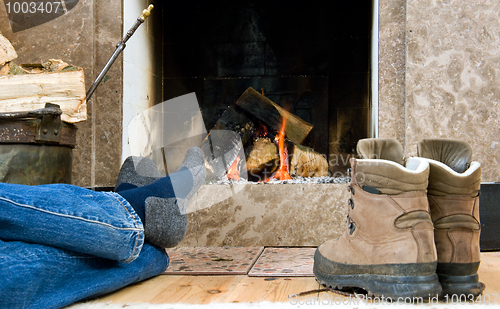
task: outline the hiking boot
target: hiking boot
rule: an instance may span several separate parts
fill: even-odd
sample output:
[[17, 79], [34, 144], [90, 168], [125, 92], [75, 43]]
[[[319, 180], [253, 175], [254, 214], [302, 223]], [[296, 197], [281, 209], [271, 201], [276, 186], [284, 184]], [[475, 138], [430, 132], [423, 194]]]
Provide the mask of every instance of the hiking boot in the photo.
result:
[[433, 226], [429, 212], [426, 190], [428, 181], [429, 163], [423, 158], [410, 158], [403, 167], [403, 149], [395, 139], [365, 139], [358, 142], [358, 153], [364, 159], [351, 159], [351, 182], [348, 188], [351, 193], [351, 197], [348, 202], [348, 224], [344, 234], [337, 239], [327, 241], [317, 248], [314, 259], [314, 273], [319, 283], [334, 289], [357, 287], [366, 290], [369, 296], [385, 297], [395, 300], [400, 297], [421, 297], [426, 299], [440, 295], [441, 289], [436, 272], [437, 259], [433, 231]]
[[428, 197], [432, 219], [434, 226], [434, 235], [438, 257], [437, 272], [445, 295], [461, 294], [479, 296], [482, 292], [482, 286], [478, 279], [477, 273], [480, 261], [480, 249], [479, 244], [481, 227], [479, 217], [479, 196], [481, 180], [481, 168], [479, 162], [471, 162], [472, 150], [469, 144], [463, 141], [439, 139], [425, 139], [418, 143], [418, 156], [427, 158], [430, 165], [430, 171], [428, 189]]

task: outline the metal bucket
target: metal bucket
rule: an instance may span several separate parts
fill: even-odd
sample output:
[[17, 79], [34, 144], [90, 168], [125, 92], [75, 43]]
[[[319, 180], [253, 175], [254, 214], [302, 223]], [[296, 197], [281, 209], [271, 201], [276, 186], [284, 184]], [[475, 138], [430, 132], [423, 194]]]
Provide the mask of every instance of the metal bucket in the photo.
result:
[[31, 185], [36, 185], [54, 183], [71, 183], [72, 159], [72, 150], [76, 145], [76, 126], [61, 121], [62, 110], [57, 105], [48, 103], [43, 109], [27, 112], [0, 113], [0, 182]]

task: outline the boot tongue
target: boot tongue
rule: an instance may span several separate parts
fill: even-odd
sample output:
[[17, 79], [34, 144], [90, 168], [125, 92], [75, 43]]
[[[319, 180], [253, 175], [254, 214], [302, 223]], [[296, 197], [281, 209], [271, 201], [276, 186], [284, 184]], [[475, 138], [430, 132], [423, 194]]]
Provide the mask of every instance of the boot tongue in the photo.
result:
[[361, 157], [363, 159], [381, 159], [393, 161], [399, 164], [403, 165], [404, 154], [403, 153], [403, 149], [400, 143], [395, 139], [368, 138], [369, 139], [363, 139], [358, 141], [357, 148], [357, 152]]
[[444, 139], [424, 139], [418, 143], [417, 150], [418, 156], [435, 160], [445, 164], [458, 173], [463, 173], [469, 168], [472, 156], [472, 149], [467, 142], [463, 141]]

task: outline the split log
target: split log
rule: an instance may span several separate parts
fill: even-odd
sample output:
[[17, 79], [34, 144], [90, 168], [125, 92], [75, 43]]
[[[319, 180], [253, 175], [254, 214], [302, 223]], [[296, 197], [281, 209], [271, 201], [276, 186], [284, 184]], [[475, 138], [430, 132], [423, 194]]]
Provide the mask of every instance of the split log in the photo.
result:
[[278, 150], [275, 144], [268, 138], [258, 138], [248, 152], [246, 163], [246, 169], [251, 176], [258, 176], [263, 173], [270, 174], [274, 172], [277, 168], [279, 164], [279, 157]]
[[300, 118], [292, 114], [258, 92], [250, 86], [240, 97], [236, 102], [236, 105], [261, 121], [267, 126], [279, 132], [283, 122], [283, 117], [287, 118], [285, 133], [285, 135], [288, 139], [297, 144], [301, 144], [313, 127], [313, 126]]
[[12, 64], [8, 75], [0, 76], [0, 112], [11, 112], [30, 111], [40, 109], [44, 107], [46, 103], [51, 103], [59, 105], [63, 112], [60, 119], [66, 122], [72, 123], [87, 120], [86, 99], [86, 95], [83, 69], [69, 66], [60, 66], [60, 62], [56, 61], [53, 63], [59, 63], [55, 72], [46, 72], [35, 74], [26, 74], [26, 70], [21, 68], [20, 74], [11, 74], [14, 70]]
[[213, 130], [226, 130], [235, 132], [239, 134], [243, 145], [246, 145], [248, 141], [252, 138], [252, 135], [256, 128], [254, 122], [245, 115], [246, 114], [231, 104], [224, 112], [218, 120], [212, 129]]
[[6, 63], [12, 61], [12, 60], [17, 58], [18, 56], [14, 48], [10, 42], [0, 33], [0, 67], [1, 67]]
[[255, 129], [255, 123], [250, 119], [240, 110], [236, 106], [230, 105], [218, 120], [210, 132], [208, 136], [204, 139], [200, 148], [203, 152], [205, 157], [205, 165], [207, 169], [207, 180], [220, 179], [225, 174], [227, 170], [238, 156], [243, 156], [243, 146], [249, 142]]
[[9, 63], [5, 63], [2, 68], [1, 64], [0, 67], [0, 76], [5, 75], [9, 72], [10, 68], [10, 67]]
[[294, 145], [293, 150], [293, 155], [290, 164], [290, 174], [305, 177], [315, 177], [328, 176], [328, 163], [324, 156], [316, 152], [312, 149], [308, 147], [300, 145]]

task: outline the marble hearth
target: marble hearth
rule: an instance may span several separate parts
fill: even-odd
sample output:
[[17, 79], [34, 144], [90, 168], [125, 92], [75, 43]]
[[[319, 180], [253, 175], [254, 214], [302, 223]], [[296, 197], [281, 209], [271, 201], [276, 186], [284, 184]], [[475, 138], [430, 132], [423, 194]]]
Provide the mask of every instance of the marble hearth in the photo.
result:
[[348, 198], [347, 183], [311, 184], [276, 184], [247, 183], [239, 184], [203, 185], [192, 200], [189, 206], [188, 220], [189, 224], [186, 236], [179, 246], [183, 247], [218, 246], [316, 246], [329, 239], [339, 237], [345, 228]]

